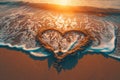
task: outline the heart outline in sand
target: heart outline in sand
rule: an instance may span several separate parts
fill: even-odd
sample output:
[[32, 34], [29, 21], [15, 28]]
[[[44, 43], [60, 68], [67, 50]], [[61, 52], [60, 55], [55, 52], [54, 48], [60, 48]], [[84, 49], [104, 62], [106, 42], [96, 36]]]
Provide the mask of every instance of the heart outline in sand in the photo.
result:
[[[50, 50], [51, 51], [52, 51], [57, 59], [63, 59], [64, 58], [68, 55], [73, 53], [78, 50], [81, 51], [86, 49], [82, 47], [84, 47], [85, 46], [89, 44], [89, 43], [92, 39], [92, 37], [91, 37], [89, 32], [85, 30], [77, 30], [79, 29], [72, 30], [62, 31], [64, 30], [53, 29], [49, 28], [51, 29], [43, 29], [39, 30], [37, 37], [37, 39], [41, 42], [39, 43], [43, 43], [42, 44], [45, 48]], [[79, 33], [84, 35], [84, 39], [82, 39], [79, 43], [78, 41], [79, 44], [75, 47], [73, 49], [69, 50], [68, 51], [63, 53], [62, 55], [58, 55], [55, 51], [55, 49], [49, 44], [45, 41], [43, 39], [42, 35], [46, 32], [48, 31], [55, 31], [53, 32], [57, 33], [64, 39], [65, 36], [66, 38], [66, 35], [72, 32], [75, 33]], [[60, 49], [58, 52], [62, 52]]]

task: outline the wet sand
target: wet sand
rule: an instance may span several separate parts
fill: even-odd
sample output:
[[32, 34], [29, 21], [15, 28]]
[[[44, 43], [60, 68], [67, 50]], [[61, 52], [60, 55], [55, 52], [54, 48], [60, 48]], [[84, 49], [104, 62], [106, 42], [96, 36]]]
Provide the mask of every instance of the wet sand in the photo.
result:
[[52, 67], [49, 70], [47, 60], [40, 61], [38, 60], [34, 60], [24, 53], [23, 53], [19, 51], [10, 50], [2, 48], [0, 48], [0, 80], [120, 80], [120, 61], [118, 61], [114, 59], [110, 58], [106, 58], [103, 56], [99, 54], [98, 56], [97, 54], [91, 55], [89, 54], [84, 56], [83, 58], [79, 60], [78, 64], [71, 70], [62, 71], [62, 72], [58, 74], [56, 70]]

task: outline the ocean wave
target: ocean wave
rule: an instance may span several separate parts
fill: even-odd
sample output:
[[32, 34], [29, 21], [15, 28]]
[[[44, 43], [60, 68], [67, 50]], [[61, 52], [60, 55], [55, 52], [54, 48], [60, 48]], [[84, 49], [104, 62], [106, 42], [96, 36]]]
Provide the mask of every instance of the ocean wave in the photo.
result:
[[[90, 7], [78, 7], [81, 8], [87, 8], [87, 11], [81, 11], [78, 9], [73, 12], [77, 12], [72, 15], [67, 13], [65, 14], [62, 13], [64, 10], [60, 13], [61, 12], [54, 11], [56, 12], [50, 10], [56, 6], [56, 5], [40, 4], [24, 2], [0, 2], [0, 46], [9, 46], [7, 47], [22, 49], [29, 52], [32, 55], [39, 57], [43, 57], [50, 56], [51, 54], [48, 50], [48, 53], [45, 48], [43, 46], [40, 41], [38, 41], [37, 37], [36, 37], [40, 29], [44, 27], [51, 27], [51, 28], [55, 27], [59, 28], [60, 27], [64, 27], [64, 29], [68, 29], [68, 26], [75, 28], [79, 27], [83, 27], [87, 30], [92, 30], [91, 33], [95, 38], [95, 39], [90, 47], [85, 50], [88, 52], [95, 52], [109, 54], [117, 54], [119, 58], [119, 55], [120, 57], [118, 44], [119, 38], [118, 40], [119, 36], [117, 36], [116, 32], [118, 31], [120, 19], [119, 10], [114, 9], [101, 9]], [[45, 8], [46, 5], [49, 6], [54, 6], [50, 8]], [[98, 14], [99, 14], [104, 16], [95, 15]], [[77, 7], [71, 7], [74, 9]], [[106, 13], [106, 15], [104, 15], [102, 14]], [[117, 41], [116, 43], [116, 39], [118, 39]], [[92, 11], [92, 14], [88, 14], [91, 13]], [[117, 20], [116, 18], [117, 16]]]

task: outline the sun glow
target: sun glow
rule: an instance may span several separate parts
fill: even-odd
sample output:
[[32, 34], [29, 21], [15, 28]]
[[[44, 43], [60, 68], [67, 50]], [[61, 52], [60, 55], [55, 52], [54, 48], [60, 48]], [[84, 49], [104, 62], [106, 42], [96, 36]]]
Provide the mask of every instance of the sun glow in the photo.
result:
[[71, 0], [23, 0], [27, 2], [40, 3], [46, 3], [55, 4], [62, 5], [66, 6], [71, 4]]
[[55, 1], [55, 3], [61, 5], [69, 5], [69, 4], [68, 0], [58, 0], [60, 1], [56, 0]]

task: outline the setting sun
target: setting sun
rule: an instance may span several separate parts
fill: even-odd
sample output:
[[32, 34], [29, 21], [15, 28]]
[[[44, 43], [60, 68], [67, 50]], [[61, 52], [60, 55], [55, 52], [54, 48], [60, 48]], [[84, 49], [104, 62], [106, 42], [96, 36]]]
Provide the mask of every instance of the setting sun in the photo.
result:
[[49, 3], [53, 4], [66, 5], [70, 5], [70, 0], [24, 0], [28, 2], [41, 3]]
[[69, 4], [68, 0], [61, 0], [57, 1], [59, 0], [54, 0], [54, 3], [61, 5], [69, 5]]

